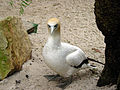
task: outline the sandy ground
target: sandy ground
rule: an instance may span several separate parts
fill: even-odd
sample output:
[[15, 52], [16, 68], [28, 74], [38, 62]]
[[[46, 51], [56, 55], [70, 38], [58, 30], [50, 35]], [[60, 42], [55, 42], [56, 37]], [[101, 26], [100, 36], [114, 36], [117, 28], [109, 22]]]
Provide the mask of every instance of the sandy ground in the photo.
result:
[[[2, 19], [8, 16], [18, 16], [22, 18], [23, 20], [30, 21], [35, 23], [39, 23], [38, 32], [37, 34], [32, 34], [28, 36], [30, 37], [32, 44], [33, 48], [32, 49], [32, 59], [28, 61], [23, 65], [23, 69], [20, 71], [9, 77], [8, 77], [2, 81], [0, 81], [0, 90], [60, 90], [62, 89], [56, 87], [57, 82], [53, 81], [52, 82], [48, 82], [46, 78], [43, 77], [43, 75], [50, 74], [55, 74], [54, 72], [47, 67], [41, 54], [42, 53], [42, 49], [47, 39], [48, 34], [47, 30], [46, 21], [52, 17], [56, 17], [60, 19], [61, 23], [61, 27], [62, 41], [70, 43], [79, 47], [86, 53], [86, 55], [90, 57], [100, 61], [104, 63], [104, 48], [105, 50], [104, 38], [100, 31], [98, 30], [95, 22], [94, 9], [94, 0], [33, 0], [33, 2], [30, 6], [26, 8], [24, 13], [21, 17], [19, 14], [19, 9], [18, 7], [14, 8], [10, 7], [8, 3], [9, 0], [0, 0], [0, 19]], [[103, 66], [95, 63], [90, 62], [93, 64], [97, 66], [98, 68], [97, 73], [99, 74], [93, 73], [88, 69], [82, 70], [81, 70], [76, 74], [74, 76], [74, 80], [71, 85], [66, 88], [65, 90], [115, 90], [115, 86], [96, 87], [96, 84], [102, 69], [103, 69]]]

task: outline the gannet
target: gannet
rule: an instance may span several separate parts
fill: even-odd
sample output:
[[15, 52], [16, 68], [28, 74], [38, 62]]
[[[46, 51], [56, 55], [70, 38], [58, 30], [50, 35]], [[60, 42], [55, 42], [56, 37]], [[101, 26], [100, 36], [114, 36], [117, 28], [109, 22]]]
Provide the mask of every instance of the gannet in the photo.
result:
[[[48, 67], [52, 69], [53, 71], [57, 73], [57, 75], [53, 78], [55, 78], [59, 76], [61, 76], [65, 78], [65, 77], [69, 77], [71, 76], [75, 73], [79, 71], [79, 68], [81, 68], [86, 65], [87, 66], [85, 67], [90, 66], [90, 65], [88, 61], [89, 58], [87, 57], [86, 56], [84, 52], [78, 47], [73, 45], [71, 45], [67, 43], [61, 42], [60, 27], [60, 21], [56, 18], [53, 18], [49, 19], [47, 24], [49, 36], [48, 35], [48, 39], [43, 49], [42, 55], [43, 55], [44, 60]], [[64, 88], [64, 87], [69, 84], [64, 83], [64, 84], [58, 86], [63, 88]], [[46, 75], [50, 77], [53, 75]], [[70, 80], [69, 85], [71, 82]]]

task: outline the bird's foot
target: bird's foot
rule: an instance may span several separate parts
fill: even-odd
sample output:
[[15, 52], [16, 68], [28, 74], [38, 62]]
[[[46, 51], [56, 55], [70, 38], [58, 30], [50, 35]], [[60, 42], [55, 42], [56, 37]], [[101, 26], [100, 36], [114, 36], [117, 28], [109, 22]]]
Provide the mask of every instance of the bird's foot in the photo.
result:
[[47, 81], [55, 81], [56, 79], [57, 78], [61, 76], [57, 74], [58, 75], [45, 75], [43, 76], [49, 80]]
[[72, 77], [71, 77], [66, 80], [62, 82], [61, 82], [57, 85], [55, 86], [61, 88], [63, 90], [72, 83]]

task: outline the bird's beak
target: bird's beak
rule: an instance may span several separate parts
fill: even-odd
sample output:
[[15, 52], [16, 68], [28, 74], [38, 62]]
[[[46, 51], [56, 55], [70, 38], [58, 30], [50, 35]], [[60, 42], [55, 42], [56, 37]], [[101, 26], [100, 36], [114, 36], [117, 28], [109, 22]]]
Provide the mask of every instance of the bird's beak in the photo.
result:
[[51, 35], [53, 33], [54, 29], [54, 27], [51, 27]]

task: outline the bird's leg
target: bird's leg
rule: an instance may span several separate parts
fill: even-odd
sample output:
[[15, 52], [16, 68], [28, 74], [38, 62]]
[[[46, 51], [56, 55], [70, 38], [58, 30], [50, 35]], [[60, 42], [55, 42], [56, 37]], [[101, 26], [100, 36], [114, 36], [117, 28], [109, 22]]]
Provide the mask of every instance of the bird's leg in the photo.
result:
[[49, 80], [47, 81], [52, 81], [57, 80], [55, 79], [61, 76], [58, 74], [56, 75], [45, 75], [43, 76]]
[[62, 82], [61, 82], [57, 85], [55, 86], [61, 88], [63, 90], [72, 83], [73, 77], [72, 76], [68, 78], [66, 79], [68, 80], [66, 80]]

